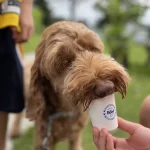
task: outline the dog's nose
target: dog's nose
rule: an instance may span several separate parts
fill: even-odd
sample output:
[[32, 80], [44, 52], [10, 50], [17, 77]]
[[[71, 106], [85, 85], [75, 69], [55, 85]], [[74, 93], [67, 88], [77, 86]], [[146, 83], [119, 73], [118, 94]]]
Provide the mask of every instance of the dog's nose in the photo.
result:
[[115, 87], [113, 83], [114, 82], [108, 81], [100, 81], [97, 85], [94, 90], [95, 96], [99, 98], [102, 98], [106, 96], [110, 95], [115, 92]]

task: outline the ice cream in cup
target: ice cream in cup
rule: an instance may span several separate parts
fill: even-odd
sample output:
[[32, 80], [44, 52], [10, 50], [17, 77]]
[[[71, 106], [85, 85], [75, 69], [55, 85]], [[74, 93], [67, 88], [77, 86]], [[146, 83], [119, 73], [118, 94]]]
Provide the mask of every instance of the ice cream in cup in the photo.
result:
[[116, 109], [115, 98], [114, 94], [107, 96], [103, 98], [93, 100], [90, 105], [88, 109], [91, 120], [93, 127], [97, 127], [100, 131], [103, 128], [107, 129], [108, 131], [112, 131], [116, 129], [118, 127], [117, 114]]

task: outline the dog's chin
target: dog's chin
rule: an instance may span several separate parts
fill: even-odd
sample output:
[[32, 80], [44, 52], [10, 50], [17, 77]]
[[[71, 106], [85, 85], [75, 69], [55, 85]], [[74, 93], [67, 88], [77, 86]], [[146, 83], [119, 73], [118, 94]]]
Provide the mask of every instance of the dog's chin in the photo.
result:
[[58, 107], [62, 110], [65, 111], [70, 112], [68, 111], [73, 111], [77, 110], [78, 106], [79, 107], [76, 102], [77, 101], [74, 97], [73, 99], [73, 96], [69, 95], [64, 94], [66, 95], [61, 95], [61, 100]]

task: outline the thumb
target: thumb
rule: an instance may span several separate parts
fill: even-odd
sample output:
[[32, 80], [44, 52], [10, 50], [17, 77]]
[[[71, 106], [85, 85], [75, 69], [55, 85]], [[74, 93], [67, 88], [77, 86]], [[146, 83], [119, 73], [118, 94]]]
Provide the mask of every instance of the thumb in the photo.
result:
[[13, 26], [11, 28], [12, 32], [17, 32], [17, 28]]
[[118, 118], [118, 128], [129, 133], [130, 135], [134, 134], [136, 130], [140, 127], [142, 126], [136, 123], [133, 123], [129, 121], [123, 119], [119, 117]]
[[12, 34], [13, 38], [15, 38], [17, 34], [17, 28], [15, 27], [11, 27]]

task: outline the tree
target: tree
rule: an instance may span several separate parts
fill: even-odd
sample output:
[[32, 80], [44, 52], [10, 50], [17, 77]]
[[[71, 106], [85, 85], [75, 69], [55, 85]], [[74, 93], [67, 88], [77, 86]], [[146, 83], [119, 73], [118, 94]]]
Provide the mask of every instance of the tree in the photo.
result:
[[53, 23], [57, 21], [63, 20], [63, 18], [56, 18], [54, 17], [51, 9], [47, 2], [47, 0], [35, 0], [34, 3], [37, 7], [39, 7], [42, 13], [43, 17], [42, 18], [42, 22], [44, 26], [48, 26]]
[[34, 4], [38, 7], [39, 7], [42, 13], [43, 17], [42, 22], [44, 26], [49, 26], [47, 25], [51, 24], [52, 18], [52, 12], [50, 8], [48, 6], [46, 0], [35, 0]]
[[69, 0], [70, 2], [70, 20], [73, 20], [73, 22], [76, 18], [76, 8], [78, 1], [79, 0]]
[[133, 32], [128, 33], [127, 31], [127, 27], [130, 25], [134, 25], [138, 24], [138, 20], [140, 16], [144, 13], [146, 7], [145, 6], [141, 6], [136, 0], [112, 0], [114, 1], [106, 0], [101, 0], [96, 3], [95, 8], [103, 14], [103, 17], [98, 20], [97, 25], [100, 28], [104, 31], [104, 35], [105, 41], [107, 44], [107, 45], [111, 51], [111, 55], [126, 67], [130, 66], [129, 65], [128, 54], [129, 47], [129, 43], [132, 37]]
[[[69, 0], [70, 4], [70, 20], [75, 21], [76, 19], [76, 9], [79, 3], [83, 2], [85, 0]], [[86, 0], [86, 1], [87, 1], [88, 0]]]

